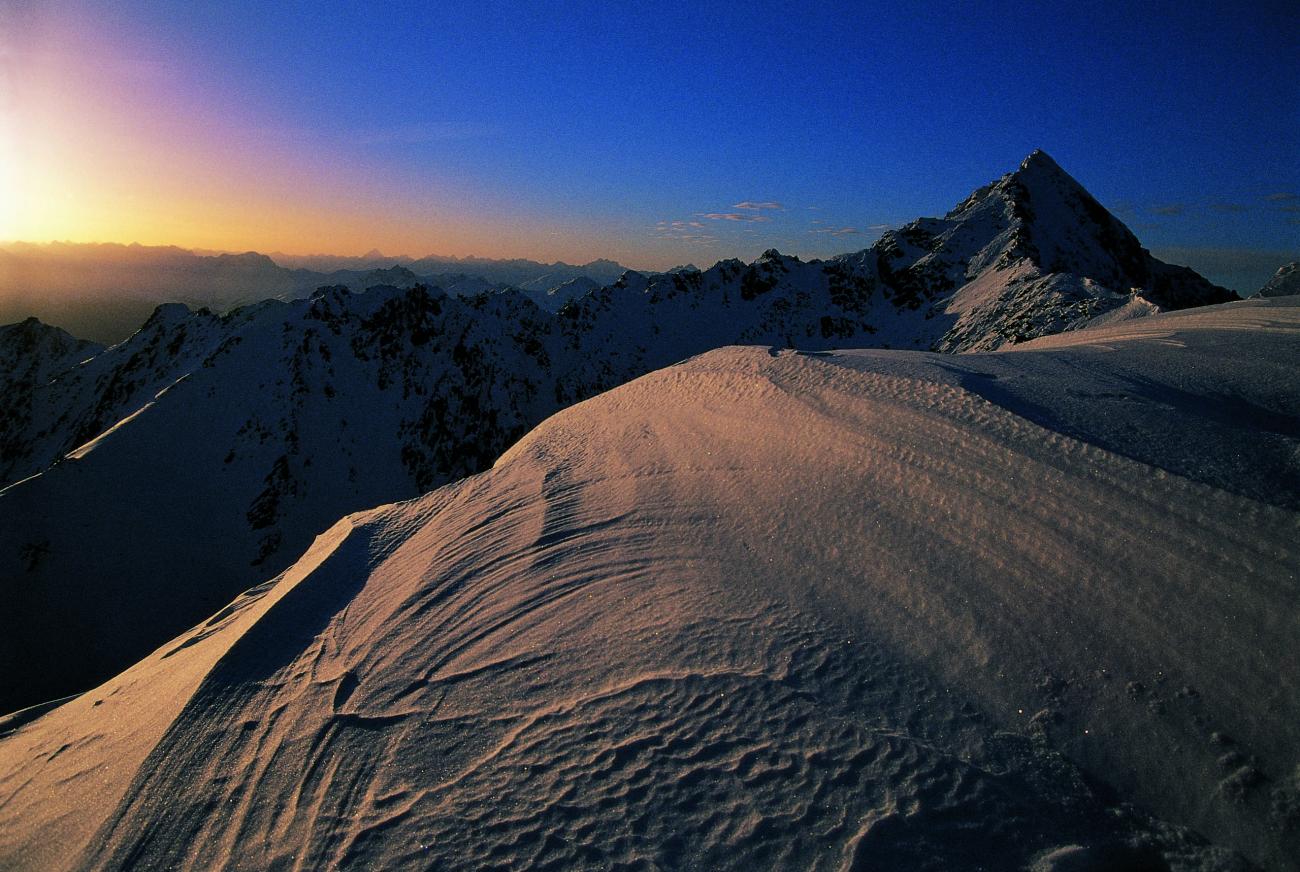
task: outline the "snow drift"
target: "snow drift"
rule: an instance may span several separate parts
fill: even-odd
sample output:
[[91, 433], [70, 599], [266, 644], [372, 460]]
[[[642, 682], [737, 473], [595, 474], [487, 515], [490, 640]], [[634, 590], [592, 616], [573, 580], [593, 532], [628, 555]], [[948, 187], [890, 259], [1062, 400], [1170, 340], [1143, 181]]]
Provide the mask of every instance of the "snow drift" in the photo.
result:
[[[83, 690], [119, 671], [256, 582], [285, 569], [329, 523], [350, 512], [410, 497], [488, 467], [508, 446], [554, 411], [664, 366], [725, 344], [782, 345], [810, 351], [863, 346], [951, 351], [988, 350], [1065, 330], [1227, 300], [1233, 295], [1185, 269], [1160, 263], [1078, 183], [1040, 151], [1013, 171], [970, 195], [944, 218], [913, 221], [859, 253], [812, 263], [769, 251], [749, 265], [733, 260], [656, 275], [628, 272], [607, 287], [567, 286], [558, 315], [538, 307], [519, 292], [458, 297], [434, 288], [321, 289], [309, 300], [261, 303], [223, 315], [165, 305], [130, 339], [44, 381], [26, 381], [0, 404], [0, 512], [0, 712]], [[376, 276], [409, 283], [412, 273], [404, 269]], [[557, 273], [528, 292], [558, 304], [542, 289]]]
[[1245, 868], [1245, 860], [1285, 869], [1300, 855], [1300, 664], [1296, 655], [1300, 436], [1297, 300], [1232, 303], [1053, 337], [1010, 352], [951, 356], [879, 350], [809, 354], [760, 348], [725, 348], [649, 375], [549, 418], [483, 473], [406, 502], [342, 519], [294, 565], [100, 687], [60, 705], [11, 715], [0, 743], [0, 866], [29, 869], [420, 867], [960, 869]]

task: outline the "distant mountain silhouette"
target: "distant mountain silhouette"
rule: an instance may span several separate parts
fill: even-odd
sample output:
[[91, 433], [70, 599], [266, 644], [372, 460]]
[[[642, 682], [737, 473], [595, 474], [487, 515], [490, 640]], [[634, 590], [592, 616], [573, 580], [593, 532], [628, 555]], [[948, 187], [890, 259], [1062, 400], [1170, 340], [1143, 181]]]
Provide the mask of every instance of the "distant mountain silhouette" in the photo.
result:
[[[111, 673], [299, 556], [315, 534], [347, 512], [404, 498], [485, 469], [515, 440], [556, 410], [713, 347], [740, 344], [819, 350], [859, 347], [952, 351], [995, 348], [1067, 330], [1235, 297], [1189, 271], [1153, 260], [1130, 233], [1045, 155], [1036, 152], [1014, 172], [974, 193], [943, 219], [920, 219], [854, 254], [811, 263], [770, 250], [752, 263], [725, 260], [708, 269], [647, 275], [627, 270], [611, 285], [577, 288], [578, 295], [552, 315], [520, 291], [478, 287], [458, 296], [417, 282], [413, 267], [389, 264], [383, 276], [404, 283], [356, 293], [344, 285], [319, 290], [309, 299], [262, 302], [223, 314], [176, 305], [161, 306], [130, 339], [78, 365], [61, 345], [40, 376], [11, 389], [2, 408], [28, 410], [0, 415], [0, 445], [7, 446], [0, 483], [37, 475], [8, 489], [0, 519], [0, 578], [16, 580], [0, 619], [0, 674], [14, 677], [0, 691], [0, 710], [75, 690]], [[213, 260], [262, 270], [264, 258]], [[143, 611], [140, 590], [152, 591]]]
[[356, 290], [382, 284], [407, 287], [418, 282], [445, 287], [456, 293], [475, 293], [508, 285], [538, 286], [541, 293], [580, 277], [602, 285], [616, 279], [626, 268], [610, 261], [594, 261], [589, 265], [545, 264], [532, 261], [427, 256], [418, 260], [407, 257], [387, 258], [376, 250], [360, 257], [266, 255], [258, 253], [198, 253], [173, 246], [54, 243], [45, 244], [11, 243], [0, 247], [0, 325], [34, 317], [85, 338], [109, 344], [127, 338], [160, 303], [177, 302], [221, 312], [266, 299], [307, 298], [317, 287], [344, 285]]

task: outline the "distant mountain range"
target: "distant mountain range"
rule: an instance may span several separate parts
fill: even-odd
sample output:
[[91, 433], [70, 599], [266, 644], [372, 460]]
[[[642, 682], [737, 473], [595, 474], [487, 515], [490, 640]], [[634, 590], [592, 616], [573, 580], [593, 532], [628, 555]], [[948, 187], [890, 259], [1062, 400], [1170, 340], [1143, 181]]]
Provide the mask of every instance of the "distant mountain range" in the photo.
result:
[[560, 262], [548, 264], [526, 259], [494, 259], [471, 256], [465, 257], [433, 255], [417, 258], [404, 255], [387, 256], [375, 249], [361, 256], [314, 255], [293, 255], [274, 251], [268, 256], [277, 263], [286, 267], [325, 273], [340, 271], [361, 271], [400, 265], [415, 273], [427, 275], [460, 272], [480, 276], [490, 282], [520, 286], [546, 276], [565, 277], [586, 276], [604, 284], [614, 280], [627, 268], [611, 260], [599, 259], [578, 266]]
[[406, 288], [418, 283], [440, 286], [451, 293], [475, 293], [514, 285], [533, 295], [538, 303], [548, 308], [555, 299], [548, 292], [578, 278], [604, 285], [617, 279], [626, 269], [613, 261], [599, 260], [580, 266], [561, 263], [433, 256], [385, 258], [376, 253], [356, 258], [195, 252], [171, 246], [55, 243], [44, 244], [14, 243], [0, 245], [0, 325], [34, 316], [83, 337], [110, 345], [129, 336], [159, 303], [180, 302], [195, 308], [206, 307], [219, 312], [271, 298], [287, 300], [309, 296], [319, 286], [345, 286], [359, 291], [382, 283]]
[[[320, 532], [346, 513], [405, 498], [486, 469], [532, 426], [564, 407], [709, 349], [736, 343], [817, 350], [862, 347], [947, 351], [988, 350], [1064, 331], [1237, 298], [1191, 271], [1154, 260], [1132, 233], [1043, 152], [1034, 152], [1015, 170], [972, 194], [941, 219], [918, 219], [858, 253], [810, 263], [770, 250], [751, 264], [730, 260], [658, 274], [624, 271], [610, 284], [579, 273], [551, 286], [572, 266], [511, 262], [500, 270], [549, 269], [515, 291], [457, 272], [464, 295], [419, 283], [418, 262], [375, 270], [370, 262], [349, 265], [360, 284], [383, 283], [357, 294], [345, 282], [293, 301], [268, 300], [221, 314], [174, 305], [161, 306], [129, 340], [103, 351], [31, 321], [0, 334], [0, 359], [43, 358], [11, 381], [0, 414], [0, 519], [0, 577], [7, 585], [0, 621], [0, 711], [85, 689], [216, 610], [237, 593], [289, 566]], [[211, 260], [166, 248], [168, 259], [251, 275], [295, 275], [259, 254]], [[139, 252], [106, 250], [133, 265]]]

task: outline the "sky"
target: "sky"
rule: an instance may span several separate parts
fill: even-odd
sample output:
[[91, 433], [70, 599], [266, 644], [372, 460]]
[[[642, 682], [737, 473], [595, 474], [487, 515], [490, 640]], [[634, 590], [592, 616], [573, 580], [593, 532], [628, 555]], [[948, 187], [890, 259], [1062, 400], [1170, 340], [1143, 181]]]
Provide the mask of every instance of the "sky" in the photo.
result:
[[1300, 251], [1300, 19], [1293, 3], [954, 3], [530, 2], [352, 3], [0, 0], [0, 239], [138, 242], [235, 251], [476, 255], [584, 262], [604, 256], [641, 269], [755, 256], [768, 247], [808, 257], [863, 249], [885, 229], [923, 215], [939, 215], [1041, 146], [1159, 253], [1223, 265], [1285, 260]]

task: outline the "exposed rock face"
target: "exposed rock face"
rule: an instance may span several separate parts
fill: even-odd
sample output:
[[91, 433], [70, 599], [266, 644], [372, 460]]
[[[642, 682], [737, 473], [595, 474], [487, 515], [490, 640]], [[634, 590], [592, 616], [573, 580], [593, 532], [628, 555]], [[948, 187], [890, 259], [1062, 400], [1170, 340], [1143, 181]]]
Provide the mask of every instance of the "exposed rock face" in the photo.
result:
[[1257, 292], [1257, 296], [1264, 297], [1276, 297], [1300, 294], [1300, 261], [1294, 261], [1281, 267], [1273, 277]]
[[[104, 350], [99, 344], [76, 339], [61, 329], [43, 324], [33, 317], [22, 322], [0, 327], [0, 485], [38, 471], [58, 453], [33, 444], [43, 435], [37, 432], [34, 402], [37, 393], [55, 377]], [[33, 456], [41, 458], [35, 463], [29, 462]]]
[[[0, 868], [27, 869], [612, 869], [1158, 870], [1208, 872], [1296, 868], [1300, 798], [1300, 660], [1294, 653], [1300, 510], [1296, 346], [1300, 338], [1300, 297], [1158, 315], [1042, 339], [1014, 354], [947, 355], [865, 349], [811, 354], [759, 347], [725, 347], [653, 373], [547, 418], [484, 471], [410, 501], [353, 514], [330, 526], [284, 574], [250, 588], [100, 687], [60, 706], [0, 719]], [[318, 299], [301, 376], [306, 398], [327, 374], [345, 403], [349, 373], [385, 374], [373, 417], [397, 407], [416, 348], [480, 347], [443, 297], [402, 295]], [[331, 455], [350, 454], [374, 475], [381, 449], [340, 430], [326, 452], [302, 417], [298, 451], [285, 459], [272, 426], [264, 459], [282, 511], [339, 475]], [[217, 388], [206, 413], [232, 399], [197, 372], [118, 432], [125, 439], [178, 396]], [[236, 486], [261, 436], [242, 441], [228, 484]], [[83, 482], [115, 447], [112, 436], [83, 461]], [[207, 548], [241, 548], [218, 517]], [[194, 566], [172, 566], [172, 587], [192, 582]], [[514, 316], [485, 302], [477, 324]], [[212, 367], [234, 367], [254, 335]], [[151, 606], [160, 592], [135, 585], [131, 595]], [[359, 336], [369, 364], [353, 364]]]
[[[46, 471], [0, 494], [0, 576], [20, 589], [0, 618], [0, 710], [73, 691], [111, 674], [299, 556], [316, 534], [349, 512], [408, 497], [485, 469], [523, 434], [556, 410], [654, 370], [722, 345], [744, 344], [802, 348], [875, 347], [946, 351], [988, 349], [1099, 322], [1233, 297], [1189, 272], [1154, 261], [1127, 230], [1045, 155], [1036, 151], [1016, 171], [975, 193], [944, 218], [918, 220], [856, 254], [810, 263], [769, 250], [751, 264], [727, 259], [704, 271], [689, 267], [651, 276], [629, 271], [607, 287], [588, 288], [553, 315], [516, 291], [453, 295], [430, 287], [322, 288], [309, 300], [261, 302], [221, 316], [176, 305], [161, 306], [134, 336], [69, 370], [70, 357], [41, 352], [36, 374], [8, 393], [0, 423], [0, 486]], [[70, 635], [83, 650], [57, 665], [44, 659], [53, 635]], [[146, 611], [140, 590], [152, 592]]]
[[887, 234], [860, 261], [874, 254], [877, 272], [900, 298], [956, 318], [956, 324], [932, 344], [935, 350], [955, 351], [994, 348], [1079, 326], [1127, 307], [1133, 315], [1236, 300], [1234, 292], [1209, 283], [1191, 270], [1155, 260], [1128, 229], [1042, 151], [1035, 151], [1013, 172], [974, 193], [942, 219], [921, 219]]

